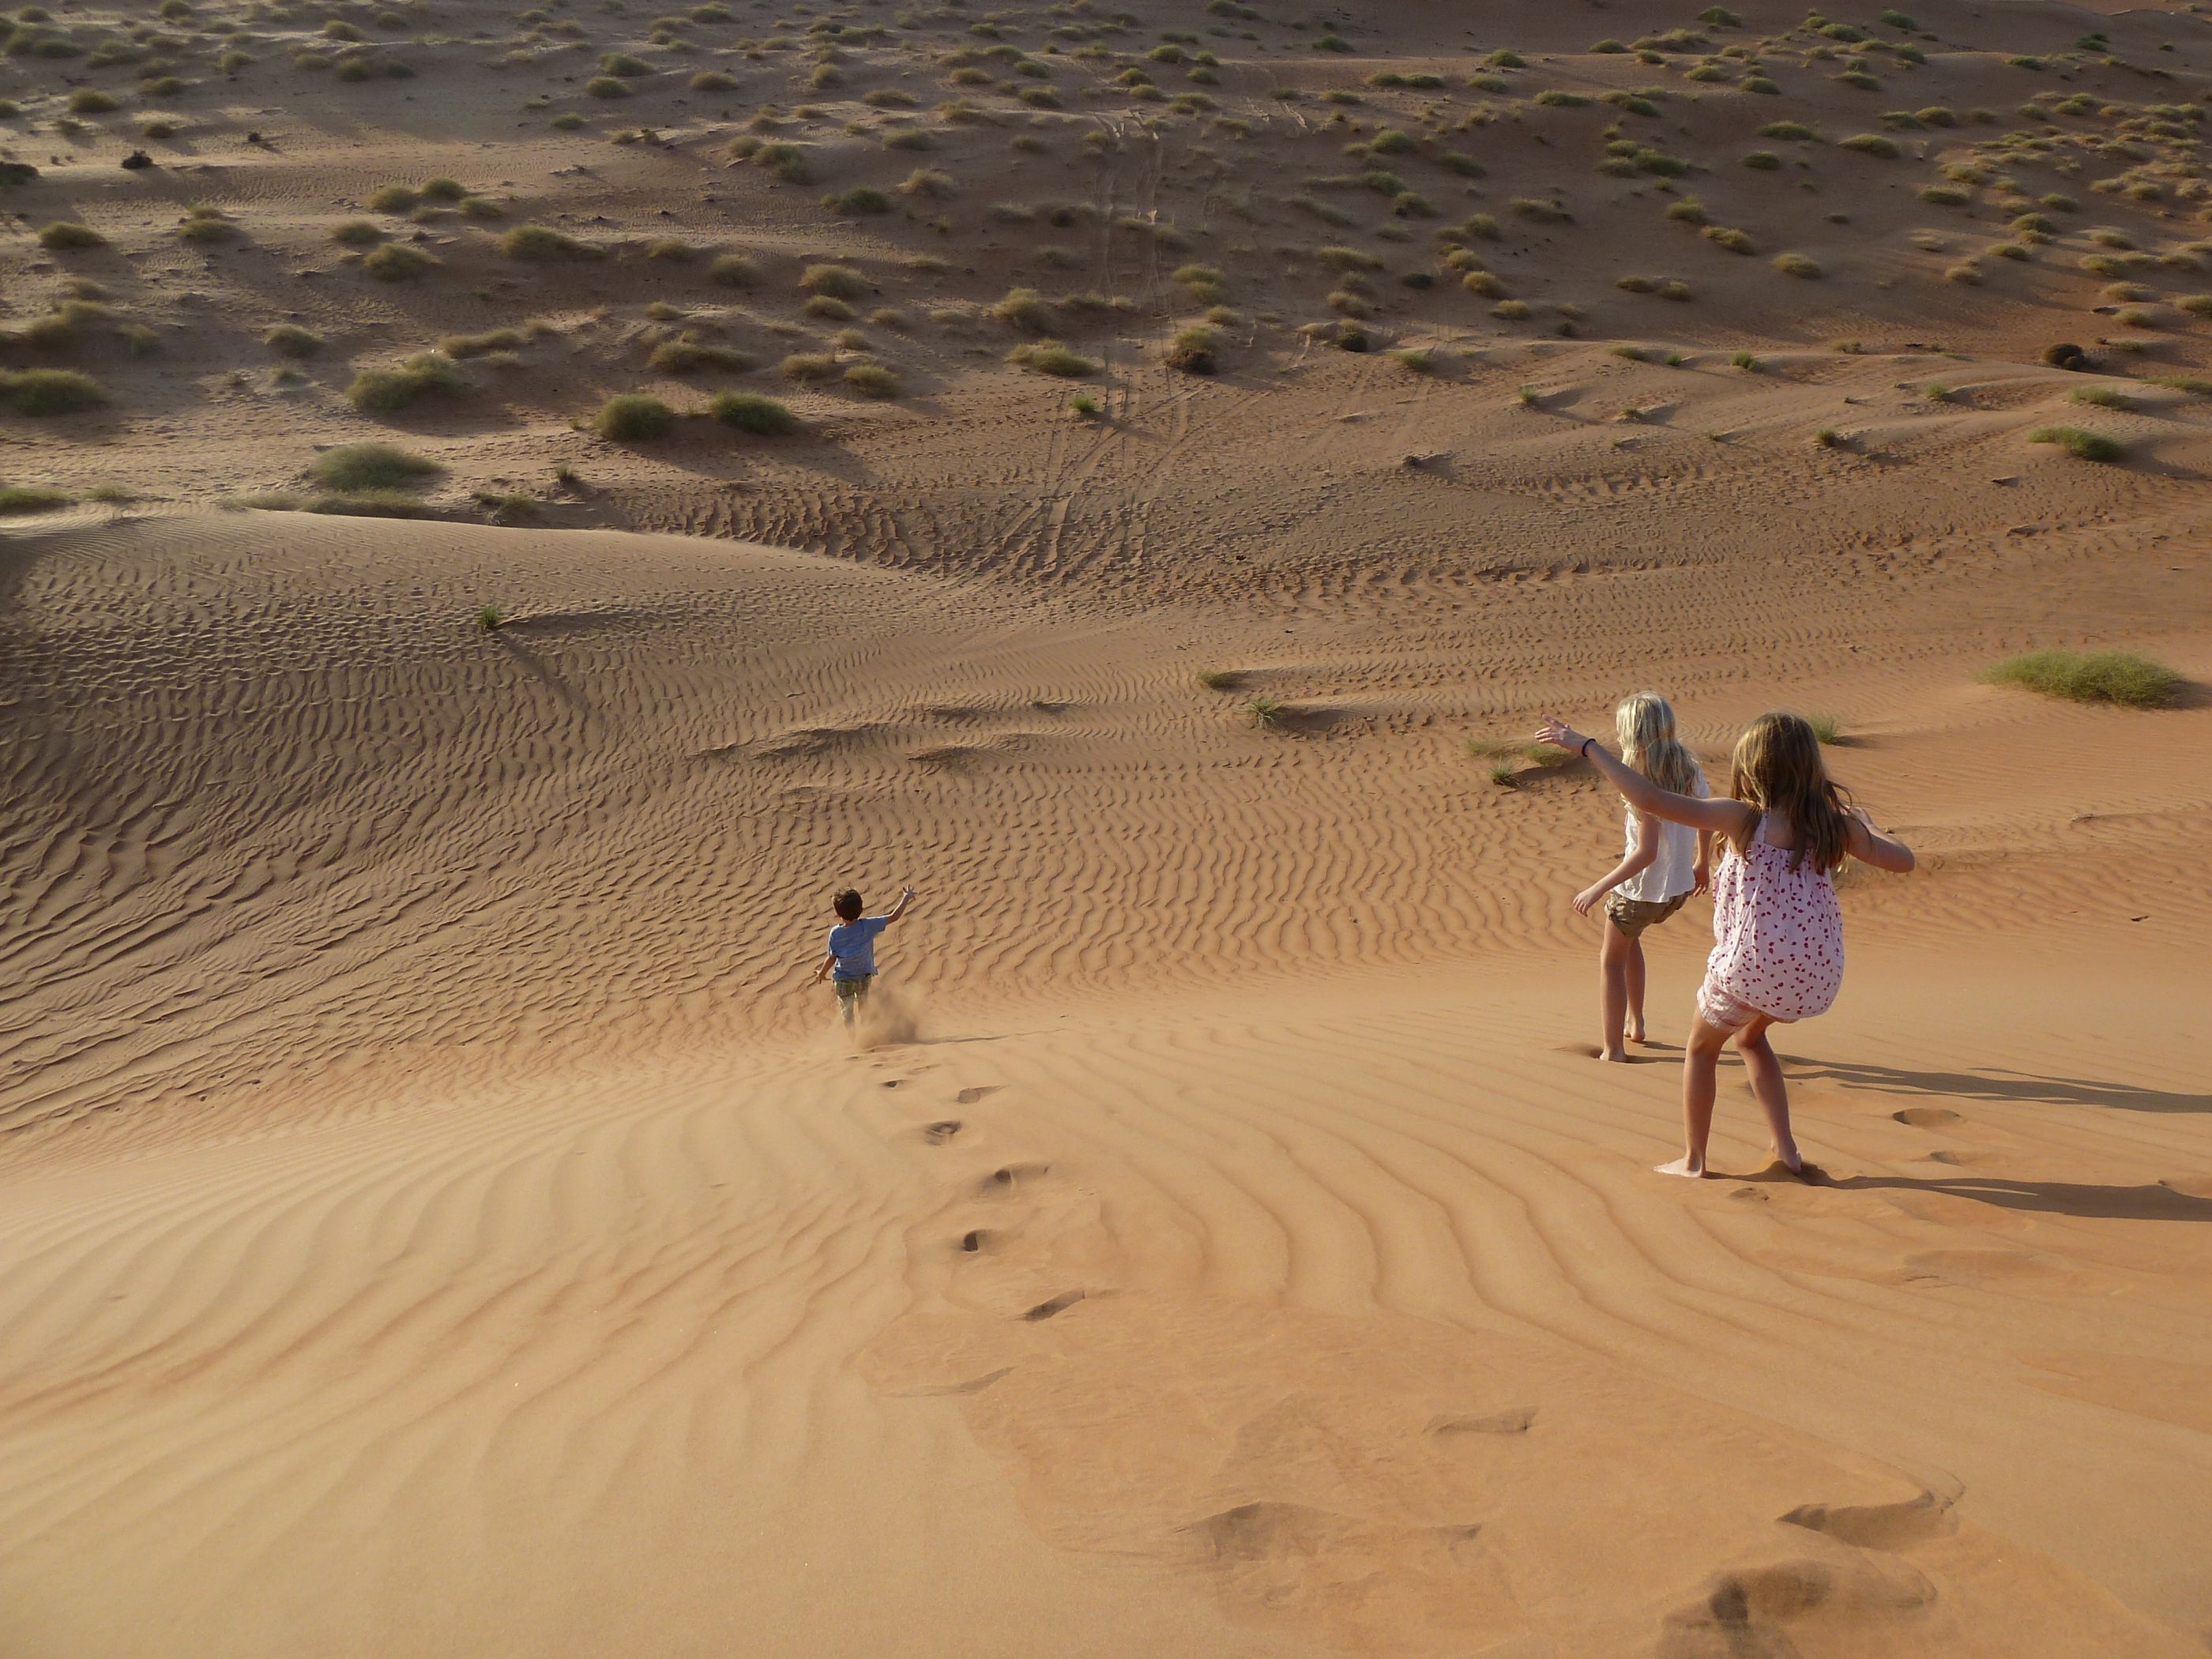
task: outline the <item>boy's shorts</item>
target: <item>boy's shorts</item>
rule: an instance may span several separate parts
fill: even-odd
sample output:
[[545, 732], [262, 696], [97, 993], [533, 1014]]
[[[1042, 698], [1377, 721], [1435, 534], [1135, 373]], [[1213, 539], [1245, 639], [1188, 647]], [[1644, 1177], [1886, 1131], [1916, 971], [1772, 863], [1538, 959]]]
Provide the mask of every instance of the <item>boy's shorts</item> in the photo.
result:
[[1663, 901], [1641, 901], [1626, 897], [1616, 891], [1607, 896], [1603, 911], [1610, 922], [1632, 940], [1647, 928], [1668, 920], [1681, 908], [1690, 896], [1686, 891]]
[[836, 994], [842, 1005], [866, 1000], [874, 975], [834, 980]]

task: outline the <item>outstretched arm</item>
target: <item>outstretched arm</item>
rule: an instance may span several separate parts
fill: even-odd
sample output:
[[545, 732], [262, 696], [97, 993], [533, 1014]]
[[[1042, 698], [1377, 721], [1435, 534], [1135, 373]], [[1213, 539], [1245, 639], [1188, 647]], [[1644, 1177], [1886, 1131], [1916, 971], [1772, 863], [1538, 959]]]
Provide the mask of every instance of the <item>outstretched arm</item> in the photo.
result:
[[884, 920], [887, 924], [899, 921], [906, 912], [916, 895], [916, 889], [909, 884], [903, 890], [896, 904], [886, 914]]
[[816, 984], [821, 983], [833, 969], [837, 961], [836, 952], [827, 952], [820, 962], [811, 982]]
[[1911, 872], [1917, 864], [1914, 854], [1905, 843], [1877, 830], [1863, 810], [1854, 808], [1851, 811], [1845, 847], [1850, 854], [1877, 868], [1900, 873]]
[[1637, 811], [1702, 830], [1711, 830], [1735, 836], [1747, 831], [1752, 809], [1729, 798], [1701, 799], [1662, 789], [1609, 753], [1600, 743], [1556, 720], [1548, 720], [1536, 732], [1536, 740], [1583, 755], [1621, 793]]

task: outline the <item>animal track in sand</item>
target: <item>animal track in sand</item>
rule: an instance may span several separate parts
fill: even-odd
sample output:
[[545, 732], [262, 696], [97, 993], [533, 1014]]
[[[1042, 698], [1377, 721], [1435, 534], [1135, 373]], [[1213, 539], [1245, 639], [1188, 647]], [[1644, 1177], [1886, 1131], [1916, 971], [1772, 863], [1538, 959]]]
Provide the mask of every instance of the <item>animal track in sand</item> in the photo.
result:
[[1001, 1194], [1011, 1191], [1023, 1182], [1037, 1179], [1048, 1173], [1050, 1166], [1041, 1162], [1000, 1166], [978, 1182], [978, 1191], [984, 1195]]
[[1892, 1115], [1895, 1121], [1911, 1127], [1931, 1130], [1945, 1128], [1965, 1121], [1961, 1114], [1948, 1109], [1932, 1107], [1914, 1107], [1900, 1109]]
[[1514, 1407], [1483, 1416], [1439, 1415], [1427, 1425], [1425, 1432], [1432, 1435], [1474, 1433], [1498, 1436], [1516, 1436], [1528, 1433], [1536, 1418], [1537, 1407], [1530, 1406]]

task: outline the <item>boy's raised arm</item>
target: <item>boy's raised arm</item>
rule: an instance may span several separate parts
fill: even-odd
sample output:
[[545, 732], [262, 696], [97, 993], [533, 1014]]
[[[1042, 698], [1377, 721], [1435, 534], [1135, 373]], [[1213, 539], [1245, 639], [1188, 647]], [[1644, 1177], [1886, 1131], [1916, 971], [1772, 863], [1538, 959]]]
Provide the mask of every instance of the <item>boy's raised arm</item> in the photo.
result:
[[884, 917], [885, 923], [895, 922], [902, 918], [916, 896], [916, 889], [911, 884], [905, 887], [898, 902]]

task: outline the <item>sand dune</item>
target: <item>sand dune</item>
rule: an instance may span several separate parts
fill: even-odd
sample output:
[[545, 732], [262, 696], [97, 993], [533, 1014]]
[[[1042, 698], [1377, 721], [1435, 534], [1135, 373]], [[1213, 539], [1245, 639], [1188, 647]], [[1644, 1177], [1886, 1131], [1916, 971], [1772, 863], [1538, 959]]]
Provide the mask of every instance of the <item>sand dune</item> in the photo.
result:
[[[1247, 6], [623, 9], [178, 3], [155, 17], [26, 8], [3, 40], [0, 272], [0, 1644], [11, 1656], [779, 1655], [2179, 1659], [2212, 1643], [2212, 1351], [2203, 831], [2212, 789], [2201, 129], [2212, 34], [2185, 9], [1954, 3], [1861, 14], [1413, 3], [1313, 17]], [[1650, 935], [1652, 1046], [1598, 1065], [1589, 923], [1568, 902], [1619, 847], [1618, 803], [1588, 771], [1520, 751], [1547, 714], [1594, 728], [1641, 686], [1668, 694], [1712, 771], [1747, 718], [1781, 703], [1834, 721], [1829, 763], [1920, 865], [1842, 881], [1851, 963], [1838, 1010], [1780, 1040], [1814, 1182], [1781, 1176], [1732, 1063], [1705, 1183], [1650, 1176], [1678, 1144], [1679, 1042], [1709, 933], [1705, 903]], [[881, 898], [921, 884], [857, 1042], [806, 979], [838, 886]], [[1998, 658], [2041, 646], [2145, 651], [2184, 678], [2164, 709], [2077, 705], [1982, 679]], [[704, 412], [721, 392], [774, 394], [797, 428], [763, 433]], [[669, 403], [666, 433], [594, 430], [615, 394]], [[363, 440], [399, 449], [390, 488], [330, 473]], [[387, 408], [357, 382], [413, 358], [433, 389]], [[1091, 370], [1064, 380], [1007, 358], [1049, 334]], [[44, 413], [55, 370], [92, 377], [106, 402]], [[2053, 425], [2114, 439], [2107, 463], [2030, 437]], [[1212, 373], [1168, 360], [1206, 329]]]

